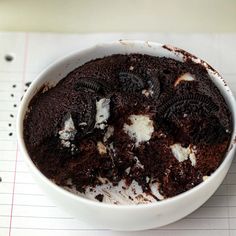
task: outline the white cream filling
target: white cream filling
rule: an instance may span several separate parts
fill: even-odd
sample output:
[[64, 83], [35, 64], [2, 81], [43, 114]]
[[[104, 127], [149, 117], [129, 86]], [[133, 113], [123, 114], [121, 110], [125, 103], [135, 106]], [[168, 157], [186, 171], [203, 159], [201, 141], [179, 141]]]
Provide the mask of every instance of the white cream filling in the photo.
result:
[[110, 99], [103, 98], [96, 102], [96, 119], [95, 128], [97, 128], [104, 129], [106, 126], [106, 124], [110, 114]]
[[191, 162], [192, 166], [196, 166], [196, 157], [194, 153], [193, 152], [189, 154], [189, 158]]
[[105, 145], [100, 141], [98, 141], [97, 144], [97, 148], [100, 155], [103, 155], [107, 153], [107, 149]]
[[180, 162], [186, 161], [186, 160], [190, 159], [192, 166], [195, 166], [196, 164], [196, 155], [195, 157], [194, 149], [190, 146], [189, 146], [186, 148], [182, 147], [181, 144], [177, 143], [175, 144], [170, 146], [172, 152], [176, 159]]
[[134, 69], [134, 66], [130, 66], [129, 69], [131, 71], [135, 70]]
[[79, 126], [86, 126], [88, 124], [86, 122], [83, 122], [79, 123]]
[[124, 132], [128, 134], [132, 140], [135, 140], [135, 145], [138, 146], [141, 142], [145, 142], [150, 140], [151, 137], [154, 130], [153, 121], [146, 115], [132, 115], [128, 117], [131, 122], [131, 125], [129, 125], [125, 123], [123, 127]]
[[74, 140], [75, 136], [77, 132], [76, 127], [75, 129], [74, 123], [72, 119], [71, 114], [67, 120], [65, 120], [63, 129], [58, 132], [59, 136], [59, 137], [61, 140], [61, 144], [65, 147], [70, 147], [71, 144], [70, 141]]
[[107, 130], [103, 138], [103, 141], [106, 142], [114, 133], [114, 127], [112, 126], [108, 126]]
[[206, 175], [207, 176], [203, 176], [203, 181], [205, 181], [210, 177]]
[[154, 193], [154, 197], [155, 196], [160, 200], [164, 200], [164, 196], [160, 194], [159, 189], [159, 184], [158, 183], [154, 183], [150, 185], [150, 188], [152, 192], [153, 195]]
[[143, 169], [144, 169], [144, 165], [142, 164], [141, 163], [139, 159], [137, 158], [139, 157], [134, 156], [134, 160], [136, 161], [136, 165], [135, 163], [136, 167]]
[[154, 95], [152, 94], [154, 93], [152, 89], [147, 89], [149, 90], [145, 89], [143, 91], [142, 89], [142, 94], [146, 96], [147, 97]]
[[178, 78], [177, 79], [174, 84], [174, 87], [176, 87], [180, 82], [185, 81], [194, 81], [195, 80], [193, 76], [189, 73], [186, 73], [184, 74]]

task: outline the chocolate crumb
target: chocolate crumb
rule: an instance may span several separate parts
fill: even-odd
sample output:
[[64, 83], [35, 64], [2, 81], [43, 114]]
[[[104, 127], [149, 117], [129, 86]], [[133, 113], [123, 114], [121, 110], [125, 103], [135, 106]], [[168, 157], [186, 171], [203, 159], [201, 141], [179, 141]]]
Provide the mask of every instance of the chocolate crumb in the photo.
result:
[[103, 194], [99, 194], [95, 196], [96, 199], [101, 202], [103, 201], [104, 195]]
[[9, 62], [13, 61], [14, 57], [12, 55], [8, 54], [5, 55], [5, 59], [8, 63]]
[[25, 83], [25, 86], [28, 87], [30, 86], [32, 82], [29, 82]]

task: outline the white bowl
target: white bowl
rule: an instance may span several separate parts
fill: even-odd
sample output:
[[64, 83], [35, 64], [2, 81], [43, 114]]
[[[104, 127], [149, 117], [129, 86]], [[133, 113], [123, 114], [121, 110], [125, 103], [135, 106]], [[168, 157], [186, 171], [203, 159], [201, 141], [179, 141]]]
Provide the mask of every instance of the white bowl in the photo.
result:
[[[228, 171], [235, 153], [236, 147], [234, 139], [236, 132], [235, 126], [236, 122], [236, 104], [232, 93], [229, 88], [219, 74], [206, 63], [194, 56], [182, 50], [176, 48], [155, 43], [140, 41], [130, 41], [120, 40], [115, 42], [100, 44], [85, 50], [77, 52], [63, 58], [46, 68], [33, 82], [24, 96], [21, 104], [19, 110], [17, 122], [17, 135], [19, 147], [23, 157], [38, 184], [57, 205], [63, 208], [73, 216], [82, 221], [87, 222], [94, 227], [99, 227], [117, 230], [141, 230], [148, 229], [165, 225], [181, 219], [195, 210], [203, 204], [216, 190], [222, 182]], [[56, 185], [42, 174], [32, 161], [27, 151], [23, 137], [23, 121], [28, 108], [28, 104], [43, 84], [54, 85], [61, 79], [74, 69], [93, 59], [100, 58], [114, 54], [128, 54], [131, 53], [138, 53], [161, 57], [162, 56], [173, 58], [182, 61], [188, 58], [205, 66], [213, 82], [218, 88], [225, 99], [232, 114], [233, 128], [231, 142], [226, 156], [224, 160], [217, 170], [206, 180], [192, 189], [176, 196], [159, 202], [137, 205], [118, 205], [96, 202], [73, 194]]]

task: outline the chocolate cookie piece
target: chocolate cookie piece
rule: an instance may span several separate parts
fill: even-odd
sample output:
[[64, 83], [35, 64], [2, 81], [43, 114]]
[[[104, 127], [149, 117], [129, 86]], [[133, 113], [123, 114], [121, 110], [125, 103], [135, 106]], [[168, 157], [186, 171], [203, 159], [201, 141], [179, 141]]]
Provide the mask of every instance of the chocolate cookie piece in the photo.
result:
[[162, 120], [165, 124], [165, 128], [176, 137], [182, 141], [195, 144], [200, 143], [204, 143], [208, 144], [218, 142], [225, 138], [225, 130], [214, 113], [219, 109], [217, 105], [207, 96], [198, 94], [191, 95], [178, 96], [171, 99], [164, 105], [159, 109], [158, 113]]
[[216, 112], [218, 110], [218, 106], [212, 101], [210, 97], [204, 95], [198, 94], [189, 94], [191, 95], [174, 96], [176, 97], [170, 99], [163, 105], [159, 108], [158, 113], [159, 115], [163, 117], [167, 117], [173, 115], [177, 111], [181, 113], [195, 114], [195, 112], [196, 112], [203, 109], [206, 113]]
[[145, 84], [142, 78], [137, 75], [134, 74], [129, 72], [120, 72], [119, 75], [119, 79], [121, 87], [121, 90], [125, 92], [135, 93], [140, 91], [145, 88]]
[[95, 78], [89, 77], [83, 77], [85, 78], [80, 78], [77, 82], [75, 86], [75, 89], [78, 91], [85, 90], [94, 92], [98, 94], [104, 95], [110, 92], [110, 89], [108, 85], [103, 81]]
[[120, 87], [123, 92], [131, 93], [133, 94], [139, 92], [144, 91], [144, 95], [146, 90], [147, 93], [148, 91], [148, 95], [153, 95], [152, 97], [156, 99], [159, 97], [160, 93], [160, 83], [158, 79], [153, 76], [147, 76], [144, 78], [133, 73], [129, 72], [120, 72], [119, 75]]

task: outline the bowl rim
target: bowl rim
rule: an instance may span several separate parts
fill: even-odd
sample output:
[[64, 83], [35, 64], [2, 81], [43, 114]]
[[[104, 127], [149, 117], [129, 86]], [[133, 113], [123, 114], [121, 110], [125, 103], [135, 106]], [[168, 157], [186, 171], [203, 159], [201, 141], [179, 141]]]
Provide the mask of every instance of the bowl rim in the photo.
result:
[[[61, 57], [48, 65], [37, 75], [23, 97], [18, 110], [16, 126], [17, 136], [17, 141], [21, 154], [32, 172], [40, 178], [42, 182], [55, 191], [60, 194], [79, 203], [84, 204], [103, 209], [106, 209], [110, 208], [118, 210], [145, 209], [156, 207], [163, 207], [169, 204], [183, 200], [190, 195], [194, 195], [194, 193], [199, 191], [206, 185], [210, 184], [214, 179], [225, 167], [232, 158], [236, 150], [236, 144], [235, 140], [236, 134], [236, 102], [232, 92], [220, 74], [207, 63], [205, 61], [186, 51], [177, 47], [155, 42], [138, 40], [127, 40], [119, 39], [121, 40], [102, 43], [100, 43], [82, 50], [78, 50]], [[162, 47], [169, 51], [173, 51], [175, 55], [180, 58], [188, 55], [188, 58], [194, 62], [201, 63], [207, 70], [209, 74], [211, 72], [214, 77], [223, 81], [224, 86], [221, 86], [220, 93], [222, 94], [221, 89], [225, 91], [223, 97], [227, 96], [233, 108], [228, 107], [231, 113], [232, 119], [232, 136], [226, 153], [224, 159], [220, 165], [207, 179], [191, 189], [172, 197], [160, 201], [143, 204], [130, 204], [120, 205], [116, 204], [99, 202], [77, 195], [66, 190], [49, 179], [41, 172], [33, 162], [26, 148], [23, 136], [23, 122], [25, 115], [25, 108], [27, 109], [29, 97], [32, 90], [35, 90], [36, 86], [47, 73], [55, 67], [70, 59], [84, 54], [89, 51], [92, 51], [98, 47], [103, 47], [101, 48], [115, 45], [128, 45], [154, 47]], [[216, 83], [211, 79], [214, 84]], [[121, 51], [120, 54], [124, 54]]]

